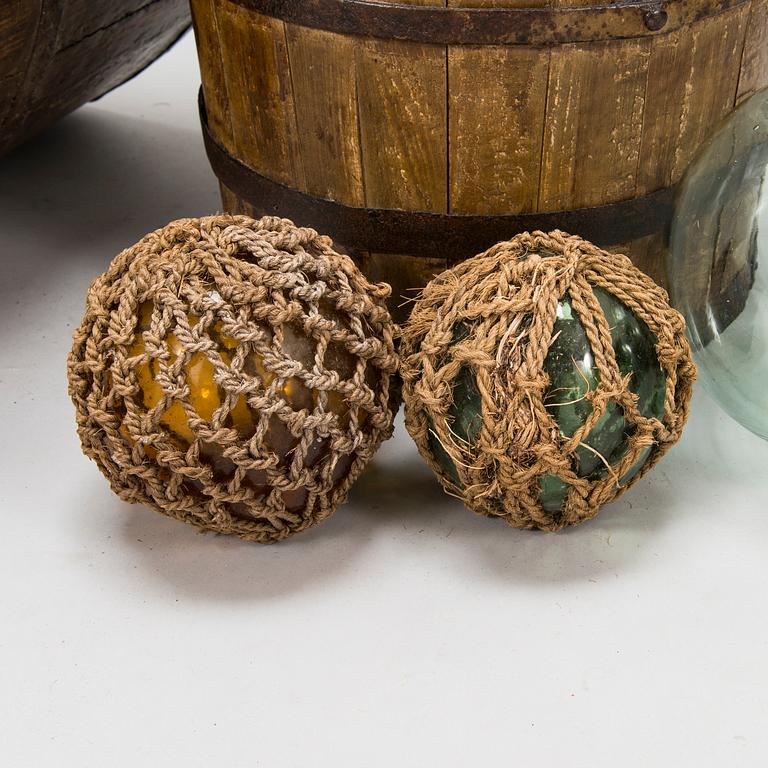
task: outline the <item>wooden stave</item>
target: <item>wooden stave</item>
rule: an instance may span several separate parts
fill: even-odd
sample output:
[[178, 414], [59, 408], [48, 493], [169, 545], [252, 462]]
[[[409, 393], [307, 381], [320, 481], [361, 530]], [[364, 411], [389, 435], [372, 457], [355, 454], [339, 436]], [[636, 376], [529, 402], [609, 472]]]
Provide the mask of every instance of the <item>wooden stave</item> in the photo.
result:
[[[226, 28], [234, 23], [258, 26], [263, 37], [277, 42], [283, 59], [293, 63], [292, 49], [304, 44], [315, 50], [316, 60], [331, 58], [335, 48], [347, 71], [343, 75], [359, 89], [360, 68], [373, 62], [391, 74], [405, 60], [416, 61], [415, 69], [423, 56], [439, 61], [440, 47], [397, 41], [349, 39], [236, 9], [226, 9], [223, 38], [220, 0], [193, 0], [197, 26], [217, 24], [217, 35], [209, 35], [207, 72], [203, 66], [203, 83], [207, 93], [217, 89], [212, 120], [217, 138], [227, 151], [263, 175], [307, 193], [335, 199], [349, 205], [369, 205], [439, 213], [491, 214], [580, 208], [639, 197], [677, 183], [690, 159], [715, 125], [749, 94], [768, 84], [768, 1], [753, 0], [713, 17], [701, 19], [688, 26], [644, 40], [554, 47], [546, 53], [527, 46], [443, 47], [445, 73], [452, 85], [469, 72], [464, 88], [471, 92], [473, 68], [486, 57], [498, 57], [486, 71], [519, 72], [516, 62], [549, 59], [537, 74], [546, 91], [543, 103], [512, 107], [534, 114], [545, 140], [557, 149], [547, 158], [542, 144], [540, 158], [529, 163], [544, 187], [515, 199], [513, 185], [500, 173], [495, 198], [490, 185], [473, 199], [464, 200], [458, 192], [494, 170], [492, 163], [466, 141], [465, 153], [446, 154], [444, 167], [436, 155], [423, 164], [432, 166], [431, 179], [445, 175], [444, 185], [434, 184], [434, 194], [417, 194], [430, 184], [384, 183], [379, 178], [398, 163], [384, 163], [384, 172], [365, 157], [366, 114], [376, 103], [374, 98], [343, 107], [358, 122], [359, 148], [335, 153], [347, 160], [340, 166], [329, 151], [320, 163], [315, 156], [308, 175], [302, 158], [308, 130], [296, 117], [312, 112], [296, 103], [295, 79], [282, 85], [284, 100], [293, 107], [283, 109], [284, 142], [283, 165], [275, 161], [275, 153], [258, 155], [258, 135], [239, 125], [255, 106], [232, 105], [221, 95], [238, 79], [231, 76], [236, 64], [227, 44]], [[643, 109], [629, 121], [626, 142], [612, 145], [603, 169], [584, 159], [595, 147], [582, 148], [584, 138], [575, 138], [548, 113], [553, 92], [553, 62], [565, 84], [554, 95], [568, 94], [580, 77], [599, 88], [591, 103], [598, 106], [607, 68], [626, 81], [626, 70], [636, 67], [635, 79], [623, 99], [633, 109], [641, 99]], [[408, 284], [416, 273], [422, 282], [449, 262], [429, 256], [374, 253], [345, 242], [370, 276], [391, 281], [399, 295], [421, 286]], [[659, 231], [631, 241], [612, 244], [659, 281], [664, 283], [665, 227], [660, 225]], [[446, 88], [446, 111], [453, 119], [440, 126], [439, 120], [421, 132], [420, 146], [453, 148], [462, 129], [453, 111], [465, 94]], [[226, 210], [259, 214], [269, 206], [256, 207], [228, 189], [223, 196]], [[675, 132], [675, 100], [690, 87], [687, 123]], [[318, 168], [325, 169], [321, 177], [361, 180], [344, 188], [324, 189]], [[511, 4], [502, 0], [448, 0], [452, 5], [487, 7]], [[726, 73], [718, 56], [732, 60], [723, 50], [738, 51], [738, 67]], [[488, 115], [511, 94], [502, 92], [486, 100]], [[380, 135], [382, 120], [370, 119], [367, 124], [369, 137]], [[518, 79], [519, 92], [536, 93], [536, 83]], [[624, 161], [629, 171], [623, 175], [607, 173]], [[609, 121], [602, 134], [604, 143], [617, 128]], [[392, 127], [385, 119], [383, 144], [391, 137]], [[674, 75], [687, 65], [691, 82]], [[325, 118], [320, 114], [310, 129], [322, 129]], [[442, 6], [442, 0], [421, 0], [420, 5]], [[465, 179], [460, 178], [461, 163], [470, 167]], [[219, 50], [212, 50], [211, 40], [220, 42]], [[652, 115], [651, 128], [646, 129], [646, 116]], [[573, 154], [562, 160], [563, 147]], [[276, 67], [272, 74], [278, 82], [281, 74]], [[714, 80], [717, 85], [707, 90], [706, 82]], [[715, 62], [706, 67], [708, 56]], [[219, 89], [209, 87], [218, 80]]]

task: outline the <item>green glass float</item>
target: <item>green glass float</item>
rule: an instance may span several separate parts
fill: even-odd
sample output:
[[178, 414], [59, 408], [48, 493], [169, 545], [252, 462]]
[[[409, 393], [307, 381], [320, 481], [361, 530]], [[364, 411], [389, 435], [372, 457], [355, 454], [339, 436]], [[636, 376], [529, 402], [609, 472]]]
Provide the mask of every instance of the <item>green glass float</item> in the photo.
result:
[[400, 361], [406, 428], [446, 491], [482, 517], [500, 518], [515, 528], [555, 531], [587, 521], [640, 477], [680, 438], [688, 413], [695, 372], [681, 314], [670, 306], [667, 294], [625, 256], [605, 251], [581, 238], [558, 231], [538, 232], [520, 234], [438, 275], [424, 289], [401, 332]]
[[[550, 381], [544, 400], [548, 412], [553, 416], [563, 437], [568, 439], [583, 425], [592, 412], [592, 405], [586, 396], [597, 388], [600, 377], [585, 330], [569, 299], [564, 297], [558, 304], [552, 340], [544, 367]], [[629, 388], [638, 398], [638, 407], [643, 417], [663, 419], [666, 390], [666, 377], [656, 356], [654, 335], [642, 321], [612, 295], [596, 287], [594, 291], [610, 327], [614, 353], [622, 376], [630, 375]], [[610, 401], [605, 412], [575, 453], [575, 473], [581, 477], [597, 479], [607, 476], [611, 469], [619, 464], [626, 452], [631, 431], [618, 404]], [[448, 414], [451, 430], [457, 439], [471, 446], [477, 439], [482, 422], [482, 400], [472, 369], [463, 366], [454, 382], [452, 403]], [[560, 512], [570, 487], [557, 476], [544, 476], [540, 482], [540, 502], [547, 512]], [[462, 487], [456, 466], [432, 430], [430, 434], [430, 448], [441, 467], [457, 487]], [[632, 479], [646, 463], [652, 452], [652, 447], [647, 447], [640, 458], [620, 480], [622, 484]], [[466, 326], [460, 325], [454, 334], [454, 344], [469, 335]]]
[[[581, 427], [592, 412], [592, 406], [585, 396], [599, 385], [599, 372], [595, 365], [591, 348], [582, 324], [568, 299], [559, 302], [552, 343], [544, 365], [551, 382], [544, 400], [548, 411], [555, 419], [563, 436], [570, 437]], [[666, 378], [657, 358], [655, 348], [656, 340], [646, 325], [612, 295], [596, 287], [594, 291], [610, 327], [614, 353], [622, 376], [630, 375], [629, 388], [638, 398], [638, 409], [645, 418], [663, 419], [666, 390]], [[605, 412], [582, 444], [575, 450], [576, 474], [595, 480], [604, 477], [624, 458], [631, 433], [627, 426], [621, 407], [615, 402], [609, 402]], [[549, 511], [559, 511], [567, 496], [568, 486], [556, 477], [546, 476], [541, 481], [541, 503]], [[645, 464], [652, 452], [652, 447], [647, 447], [640, 458], [620, 480], [622, 484], [628, 482]]]

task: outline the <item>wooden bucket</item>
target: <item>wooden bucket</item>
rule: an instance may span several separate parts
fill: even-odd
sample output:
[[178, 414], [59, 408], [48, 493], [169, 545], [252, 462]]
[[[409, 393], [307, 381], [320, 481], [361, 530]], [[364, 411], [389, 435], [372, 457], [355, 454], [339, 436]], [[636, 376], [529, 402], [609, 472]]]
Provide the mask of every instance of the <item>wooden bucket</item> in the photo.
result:
[[357, 259], [371, 278], [391, 282], [398, 297], [424, 285], [434, 273], [520, 231], [560, 228], [625, 252], [653, 277], [660, 279], [675, 186], [701, 143], [738, 102], [768, 83], [768, 0], [674, 0], [577, 7], [578, 0], [531, 0], [528, 8], [516, 0], [191, 0], [203, 78], [202, 116], [209, 157], [220, 181], [225, 210], [256, 215], [273, 212], [329, 234]]
[[189, 25], [188, 0], [111, 0], [102, 3], [90, 0], [0, 0], [0, 154], [47, 127], [57, 119], [92, 99], [97, 98], [137, 73], [173, 44]]

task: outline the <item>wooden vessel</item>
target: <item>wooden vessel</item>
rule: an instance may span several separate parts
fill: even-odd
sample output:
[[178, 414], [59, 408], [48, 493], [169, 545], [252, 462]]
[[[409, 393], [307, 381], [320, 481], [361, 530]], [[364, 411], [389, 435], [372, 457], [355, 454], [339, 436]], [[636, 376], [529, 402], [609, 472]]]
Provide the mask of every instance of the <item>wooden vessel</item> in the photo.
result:
[[142, 70], [176, 41], [189, 25], [188, 0], [4, 0], [0, 4], [0, 153], [4, 152], [86, 102], [100, 96]]
[[225, 210], [252, 214], [277, 213], [330, 234], [358, 260], [370, 277], [391, 282], [398, 297], [422, 286], [436, 272], [522, 230], [561, 228], [628, 253], [641, 268], [660, 280], [676, 181], [713, 129], [740, 101], [768, 83], [768, 0], [676, 0], [598, 5], [572, 0], [396, 0], [191, 0], [203, 78], [203, 119], [209, 155], [220, 181]]

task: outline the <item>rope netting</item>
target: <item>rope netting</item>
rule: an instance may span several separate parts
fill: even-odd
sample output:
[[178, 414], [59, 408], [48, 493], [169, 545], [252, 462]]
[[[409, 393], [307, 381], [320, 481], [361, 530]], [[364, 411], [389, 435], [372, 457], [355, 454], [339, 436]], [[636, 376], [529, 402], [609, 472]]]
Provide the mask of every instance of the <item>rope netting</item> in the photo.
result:
[[[515, 527], [554, 530], [592, 518], [602, 506], [640, 478], [679, 437], [686, 419], [695, 371], [680, 314], [670, 307], [666, 293], [624, 256], [608, 253], [579, 238], [559, 232], [522, 234], [442, 273], [425, 288], [402, 332], [401, 363], [407, 427], [429, 465], [436, 471], [446, 489], [481, 514], [501, 517]], [[548, 356], [561, 331], [554, 330], [565, 302], [573, 308], [586, 336], [597, 386], [584, 388], [579, 397], [587, 404], [583, 421], [570, 433], [563, 430], [553, 407]], [[600, 300], [600, 292], [616, 301], [648, 328], [651, 348], [663, 373], [661, 410], [656, 416], [641, 412], [638, 401], [636, 372], [620, 371], [611, 328]], [[603, 428], [607, 411], [622, 431], [615, 458], [598, 455], [599, 471], [580, 472], [584, 451], [598, 453], [590, 444], [597, 431]], [[550, 487], [564, 488], [562, 504], [545, 504], [542, 495]], [[464, 411], [476, 409], [474, 426]], [[578, 373], [576, 359], [565, 363]]]
[[392, 430], [397, 359], [393, 344], [394, 326], [385, 306], [388, 286], [369, 284], [349, 258], [333, 251], [330, 240], [283, 219], [223, 216], [176, 221], [120, 254], [90, 288], [83, 322], [76, 332], [68, 366], [70, 394], [76, 407], [78, 429], [85, 454], [94, 459], [119, 495], [205, 529], [263, 542], [278, 541], [327, 517], [343, 501], [360, 472]]

